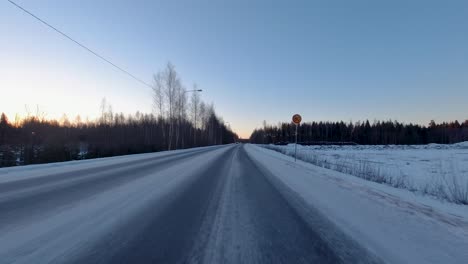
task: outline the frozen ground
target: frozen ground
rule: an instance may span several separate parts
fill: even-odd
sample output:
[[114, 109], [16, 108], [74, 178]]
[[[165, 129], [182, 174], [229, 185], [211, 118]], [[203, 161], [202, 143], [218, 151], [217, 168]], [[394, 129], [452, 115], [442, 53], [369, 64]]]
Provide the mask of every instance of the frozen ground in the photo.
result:
[[[434, 144], [424, 145], [401, 146], [389, 145], [365, 146], [298, 146], [298, 158], [309, 163], [367, 179], [371, 181], [388, 184], [394, 187], [407, 189], [419, 193], [426, 194], [452, 202], [464, 204], [468, 204], [468, 142], [458, 143], [459, 144], [445, 145]], [[266, 145], [266, 147], [290, 156], [294, 156], [294, 145], [283, 146]]]

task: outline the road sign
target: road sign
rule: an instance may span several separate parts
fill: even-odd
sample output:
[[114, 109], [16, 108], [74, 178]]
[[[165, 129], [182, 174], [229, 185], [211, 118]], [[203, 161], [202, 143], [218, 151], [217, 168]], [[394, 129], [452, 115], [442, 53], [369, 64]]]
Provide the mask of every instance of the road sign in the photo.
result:
[[296, 125], [295, 138], [295, 153], [294, 158], [295, 156], [295, 163], [297, 159], [297, 142], [298, 130], [298, 126], [302, 120], [302, 119], [301, 115], [297, 114], [294, 114], [292, 118], [293, 123]]
[[293, 123], [297, 125], [301, 123], [302, 119], [301, 115], [297, 114], [296, 114], [294, 115], [293, 115], [292, 119]]

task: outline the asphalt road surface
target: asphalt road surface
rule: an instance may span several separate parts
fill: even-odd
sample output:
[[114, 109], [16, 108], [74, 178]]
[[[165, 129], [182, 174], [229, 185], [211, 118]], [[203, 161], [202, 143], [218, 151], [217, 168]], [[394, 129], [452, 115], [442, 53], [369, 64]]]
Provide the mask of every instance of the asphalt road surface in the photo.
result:
[[379, 260], [333, 226], [327, 218], [303, 202], [251, 158], [242, 144], [219, 147], [202, 148], [185, 151], [168, 152], [162, 155], [129, 160], [68, 171], [51, 172], [44, 175], [0, 183], [0, 263], [375, 263]]

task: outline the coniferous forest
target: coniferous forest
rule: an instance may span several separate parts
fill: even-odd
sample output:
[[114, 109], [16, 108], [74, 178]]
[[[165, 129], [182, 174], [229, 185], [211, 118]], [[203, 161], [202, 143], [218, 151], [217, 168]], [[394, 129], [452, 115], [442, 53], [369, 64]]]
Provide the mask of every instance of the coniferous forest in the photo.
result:
[[[450, 122], [436, 123], [432, 121], [426, 126], [414, 124], [407, 124], [394, 121], [375, 121], [371, 124], [368, 120], [364, 122], [348, 123], [342, 122], [306, 122], [301, 124], [298, 128], [298, 141], [305, 144], [324, 143], [353, 143], [365, 145], [385, 145], [390, 144], [401, 145], [424, 144], [432, 143], [447, 144], [468, 141], [468, 119], [462, 123], [456, 121]], [[295, 125], [291, 123], [283, 123], [276, 125], [268, 125], [265, 123], [263, 128], [257, 129], [251, 135], [250, 140], [252, 143], [267, 144], [272, 144], [294, 142], [295, 138]]]

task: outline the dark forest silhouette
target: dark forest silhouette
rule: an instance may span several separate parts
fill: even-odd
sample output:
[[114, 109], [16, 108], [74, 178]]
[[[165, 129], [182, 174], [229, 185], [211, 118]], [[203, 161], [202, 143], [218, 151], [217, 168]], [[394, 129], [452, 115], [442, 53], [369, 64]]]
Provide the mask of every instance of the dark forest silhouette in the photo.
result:
[[[376, 121], [371, 124], [367, 119], [367, 121], [354, 123], [336, 122], [314, 122], [302, 123], [298, 128], [298, 141], [306, 143], [321, 142], [352, 142], [365, 145], [390, 144], [401, 145], [437, 143], [446, 144], [468, 141], [468, 119], [461, 124], [457, 121], [451, 122], [445, 122], [438, 124], [432, 121], [426, 126], [411, 124], [406, 124], [395, 121]], [[265, 123], [263, 128], [254, 130], [250, 138], [251, 143], [268, 144], [294, 142], [295, 129], [295, 125], [290, 123], [283, 123], [276, 125], [268, 125]]]
[[109, 114], [107, 118], [94, 122], [76, 122], [72, 123], [65, 119], [60, 122], [56, 120], [42, 120], [36, 117], [26, 118], [16, 125], [10, 123], [5, 114], [1, 114], [0, 125], [0, 167], [64, 161], [93, 158], [168, 150], [171, 144], [171, 149], [176, 149], [232, 143], [238, 138], [217, 116], [213, 111], [205, 116], [197, 129], [187, 120], [180, 121], [173, 129], [178, 136], [170, 138], [168, 134], [172, 123], [166, 119], [157, 117], [151, 114], [137, 114], [126, 117], [122, 114]]

